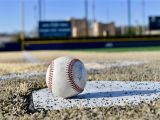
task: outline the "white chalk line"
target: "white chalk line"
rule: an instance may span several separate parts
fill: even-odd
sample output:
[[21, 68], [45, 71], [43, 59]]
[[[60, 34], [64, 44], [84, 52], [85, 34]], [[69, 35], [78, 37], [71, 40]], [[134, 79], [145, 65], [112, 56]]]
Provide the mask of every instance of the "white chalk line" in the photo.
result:
[[[88, 71], [93, 70], [91, 69], [98, 70], [107, 68], [116, 67], [120, 67], [134, 65], [139, 65], [145, 63], [143, 62], [131, 62], [127, 61], [129, 62], [125, 62], [115, 63], [117, 62], [110, 64], [105, 64], [105, 65], [97, 63], [87, 63], [85, 64], [86, 68]], [[47, 72], [29, 72], [27, 73], [12, 73], [8, 75], [6, 75], [0, 76], [0, 80], [10, 80], [14, 78], [18, 78], [20, 79], [32, 77], [36, 76], [41, 77], [43, 76], [44, 77], [46, 73]]]
[[26, 51], [22, 51], [22, 53], [26, 61], [27, 62], [36, 63], [40, 63], [41, 61], [37, 59], [30, 54], [28, 54], [30, 53]]
[[45, 77], [46, 72], [32, 72], [28, 73], [12, 73], [8, 75], [6, 75], [0, 76], [0, 80], [7, 80], [18, 79], [22, 79], [26, 78], [24, 79], [35, 77]]
[[118, 105], [120, 106], [131, 105], [137, 105], [141, 103], [142, 102], [150, 103], [150, 102], [155, 100], [156, 99], [160, 99], [160, 82], [144, 82], [118, 81], [89, 81], [86, 86], [87, 90], [88, 91], [84, 90], [81, 94], [76, 97], [68, 99], [64, 99], [59, 97], [53, 96], [55, 95], [50, 92], [49, 92], [47, 88], [41, 90], [35, 91], [32, 93], [34, 106], [36, 109], [41, 108], [53, 110], [71, 108], [77, 108], [87, 107], [91, 108], [96, 107], [106, 107]]
[[85, 65], [88, 71], [89, 70], [99, 70], [107, 68], [116, 67], [122, 67], [134, 65], [139, 65], [144, 64], [149, 62], [145, 61], [122, 61], [118, 60], [113, 63], [106, 63], [96, 62], [86, 63]]

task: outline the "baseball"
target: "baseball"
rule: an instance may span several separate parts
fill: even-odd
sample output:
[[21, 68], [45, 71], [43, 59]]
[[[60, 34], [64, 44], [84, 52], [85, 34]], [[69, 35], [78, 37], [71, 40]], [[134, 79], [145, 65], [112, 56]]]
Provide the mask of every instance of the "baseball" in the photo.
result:
[[72, 58], [73, 57], [69, 57], [65, 56], [67, 57], [61, 57], [56, 59], [52, 61], [47, 70], [46, 77], [46, 83], [50, 92], [52, 92], [54, 96], [62, 97], [63, 98], [67, 98], [72, 97], [79, 94], [80, 93], [84, 90], [86, 84], [87, 76], [87, 72], [84, 65], [80, 60]]

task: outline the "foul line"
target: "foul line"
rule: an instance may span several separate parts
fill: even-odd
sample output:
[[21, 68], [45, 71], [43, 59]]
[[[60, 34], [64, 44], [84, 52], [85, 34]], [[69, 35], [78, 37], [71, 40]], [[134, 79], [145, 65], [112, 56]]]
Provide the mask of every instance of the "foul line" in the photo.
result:
[[26, 79], [34, 77], [45, 77], [46, 73], [47, 72], [34, 72], [30, 73], [13, 73], [8, 75], [0, 76], [0, 80], [8, 80], [17, 79], [15, 78], [20, 79], [24, 79], [25, 78]]
[[23, 51], [22, 53], [26, 61], [26, 62], [37, 63], [41, 62], [41, 61], [32, 56], [31, 57], [31, 53], [30, 55], [27, 51]]

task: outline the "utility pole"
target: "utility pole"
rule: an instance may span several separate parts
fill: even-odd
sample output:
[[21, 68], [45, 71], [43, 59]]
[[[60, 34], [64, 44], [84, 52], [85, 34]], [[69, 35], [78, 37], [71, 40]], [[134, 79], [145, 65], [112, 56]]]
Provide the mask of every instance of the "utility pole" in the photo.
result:
[[106, 8], [106, 23], [109, 23], [109, 8]]
[[42, 2], [43, 8], [42, 6], [43, 10], [43, 19], [45, 19], [46, 15], [46, 0], [43, 0], [43, 4]]
[[83, 1], [85, 2], [85, 15], [86, 27], [86, 37], [88, 37], [88, 0]]
[[25, 20], [24, 16], [25, 18], [24, 11], [24, 0], [20, 0], [20, 14], [21, 28], [20, 36], [21, 42], [21, 48], [22, 52], [24, 49], [24, 45], [25, 35], [24, 36], [25, 30], [24, 31], [25, 24]]
[[142, 34], [146, 33], [145, 32], [145, 0], [142, 0], [142, 23], [143, 21], [142, 30]]
[[42, 19], [42, 0], [38, 0], [38, 4], [39, 12], [39, 21], [43, 20]]
[[128, 12], [128, 33], [130, 37], [131, 34], [131, 0], [127, 0]]
[[93, 20], [93, 24], [96, 20], [95, 13], [95, 0], [92, 0], [92, 12]]

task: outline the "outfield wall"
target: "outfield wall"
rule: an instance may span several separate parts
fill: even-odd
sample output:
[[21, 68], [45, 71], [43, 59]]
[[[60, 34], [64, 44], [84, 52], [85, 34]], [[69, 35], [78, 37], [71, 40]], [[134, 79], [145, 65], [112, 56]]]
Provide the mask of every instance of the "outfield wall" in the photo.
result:
[[152, 46], [160, 46], [160, 40], [146, 41], [125, 41], [121, 40], [123, 41], [88, 41], [90, 42], [86, 41], [83, 41], [79, 42], [81, 41], [67, 42], [41, 42], [43, 43], [39, 42], [31, 42], [25, 43], [25, 49], [28, 50], [48, 50], [52, 49], [53, 50], [70, 49], [82, 49], [87, 48], [85, 49], [90, 48], [110, 48], [127, 47], [135, 47]]
[[[82, 39], [84, 40], [53, 40], [47, 41], [49, 40], [37, 41], [26, 41], [24, 42], [24, 46], [25, 50], [58, 50], [75, 49], [79, 49], [96, 48], [110, 48], [127, 47], [138, 47], [155, 46], [160, 46], [160, 39], [154, 40], [137, 40], [139, 39], [133, 40], [129, 40], [127, 41], [126, 39], [116, 40], [104, 40], [106, 39], [98, 40], [88, 40]], [[19, 42], [15, 42], [11, 43], [6, 43], [2, 45], [4, 46], [0, 46], [0, 51], [20, 51], [21, 49], [21, 43]]]
[[21, 49], [21, 44], [18, 42], [11, 42], [7, 43], [3, 43], [0, 47], [0, 51], [20, 51]]

